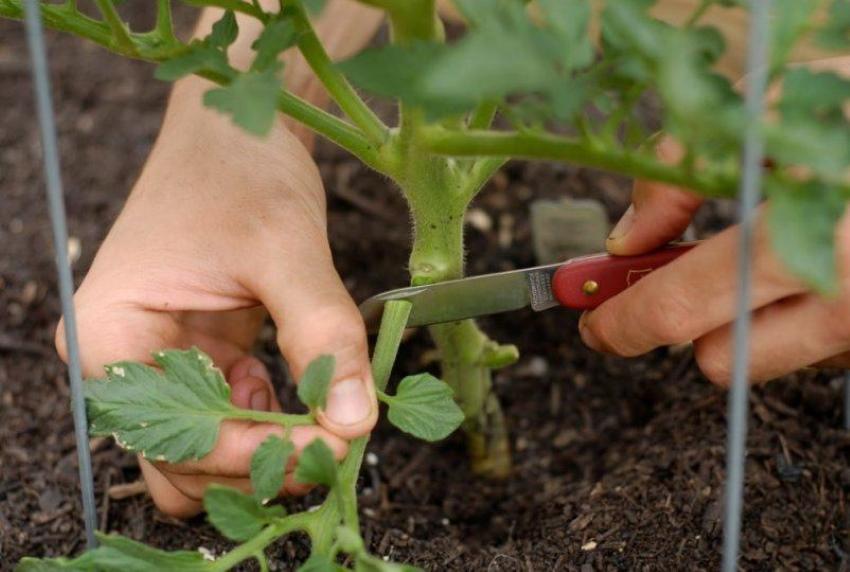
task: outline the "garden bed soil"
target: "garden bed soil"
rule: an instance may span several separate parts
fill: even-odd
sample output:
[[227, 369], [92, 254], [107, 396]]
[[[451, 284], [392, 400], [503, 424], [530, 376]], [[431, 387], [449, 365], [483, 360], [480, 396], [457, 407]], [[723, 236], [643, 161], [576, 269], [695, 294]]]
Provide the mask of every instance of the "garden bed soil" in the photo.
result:
[[[375, 553], [432, 570], [532, 571], [549, 570], [712, 570], [719, 564], [727, 396], [701, 378], [688, 347], [657, 351], [641, 359], [623, 360], [588, 352], [576, 334], [577, 313], [555, 310], [540, 314], [522, 311], [480, 321], [495, 338], [519, 345], [522, 361], [498, 374], [495, 383], [510, 422], [516, 468], [509, 481], [492, 482], [476, 479], [466, 467], [462, 436], [426, 446], [382, 425], [369, 446], [377, 463], [363, 468], [361, 501], [362, 523], [367, 543]], [[0, 569], [9, 570], [23, 556], [71, 555], [82, 549], [78, 484], [65, 370], [51, 348], [59, 308], [25, 43], [20, 25], [0, 21], [0, 440]], [[805, 372], [753, 391], [741, 564], [745, 570], [847, 570], [848, 526], [845, 493], [850, 487], [850, 433], [841, 429], [839, 373]], [[140, 169], [157, 131], [169, 86], [153, 80], [150, 65], [126, 61], [76, 39], [51, 33], [48, 37], [71, 234], [78, 257], [74, 269], [78, 281], [83, 276]], [[330, 230], [337, 265], [355, 299], [404, 284], [408, 234], [405, 207], [388, 182], [328, 145], [320, 145], [316, 155], [328, 190]], [[468, 229], [468, 268], [472, 274], [534, 264], [527, 212], [534, 197], [600, 197], [613, 219], [627, 207], [627, 182], [608, 175], [559, 165], [511, 163], [476, 201], [478, 225]], [[100, 527], [167, 549], [204, 547], [218, 553], [229, 546], [202, 517], [183, 523], [161, 515], [145, 495], [110, 500], [104, 491], [140, 478], [135, 459], [109, 442], [97, 440], [93, 454]], [[404, 346], [396, 371], [410, 373], [434, 366], [426, 333], [418, 330]], [[269, 550], [274, 570], [292, 570], [307, 553], [306, 539], [292, 536]], [[707, 235], [728, 219], [728, 205], [712, 206], [699, 217], [698, 234]], [[256, 350], [281, 380], [284, 368], [268, 328]], [[314, 505], [315, 497], [293, 502]]]

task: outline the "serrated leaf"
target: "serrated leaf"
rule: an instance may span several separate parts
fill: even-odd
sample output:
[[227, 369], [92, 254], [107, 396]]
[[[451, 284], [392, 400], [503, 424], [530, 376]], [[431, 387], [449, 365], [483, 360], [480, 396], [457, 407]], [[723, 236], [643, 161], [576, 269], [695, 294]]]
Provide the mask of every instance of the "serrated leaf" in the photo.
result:
[[843, 215], [847, 204], [837, 191], [817, 183], [809, 183], [801, 188], [787, 189], [768, 186], [770, 197], [768, 209], [768, 221], [772, 245], [789, 270], [821, 292], [835, 293], [838, 283], [836, 269], [836, 226]]
[[215, 367], [208, 356], [196, 348], [188, 350], [166, 350], [154, 353], [154, 359], [162, 371], [136, 362], [119, 362], [106, 367], [107, 379], [86, 382], [85, 389], [91, 435], [113, 436], [122, 448], [134, 451], [150, 459], [174, 462], [201, 458], [211, 451], [217, 439], [220, 423], [237, 409], [230, 403], [230, 389], [219, 369]]
[[459, 105], [471, 106], [482, 100], [496, 100], [513, 93], [545, 90], [557, 75], [555, 65], [561, 55], [559, 38], [553, 29], [544, 29], [533, 25], [522, 3], [491, 0], [473, 3], [468, 0], [459, 3], [466, 13], [478, 12], [474, 27], [458, 42], [444, 52], [437, 63], [429, 68], [421, 83], [423, 94], [430, 100], [440, 99]]
[[782, 84], [782, 98], [779, 104], [779, 108], [784, 120], [814, 120], [818, 121], [840, 123], [844, 121], [844, 105], [850, 98], [850, 81], [832, 72], [817, 72], [803, 67], [787, 71]]
[[275, 20], [266, 26], [251, 46], [256, 53], [251, 69], [255, 72], [277, 67], [279, 54], [294, 45], [296, 40], [296, 34], [294, 26], [290, 20]]
[[16, 572], [57, 572], [61, 571], [100, 572], [107, 570], [120, 570], [124, 572], [159, 572], [165, 570], [179, 570], [189, 572], [215, 570], [213, 563], [204, 559], [200, 553], [187, 551], [165, 552], [114, 534], [107, 535], [98, 533], [99, 547], [86, 552], [74, 559], [63, 558], [47, 559], [24, 558], [16, 568]]
[[301, 0], [308, 13], [312, 16], [318, 16], [322, 13], [326, 6], [328, 0]]
[[213, 484], [208, 487], [204, 495], [203, 503], [208, 515], [208, 520], [226, 537], [236, 541], [244, 541], [250, 539], [263, 529], [263, 527], [274, 519], [284, 516], [284, 510], [281, 506], [266, 507], [262, 505], [253, 497], [230, 487]]
[[842, 50], [850, 46], [850, 3], [845, 0], [833, 0], [827, 17], [823, 26], [819, 29], [816, 37], [819, 44], [828, 49]]
[[426, 441], [437, 441], [446, 437], [459, 427], [464, 420], [464, 414], [453, 398], [453, 391], [446, 383], [427, 373], [405, 377], [399, 384], [395, 396], [381, 395], [381, 399], [389, 405], [388, 418], [391, 423], [403, 431]]
[[157, 79], [165, 81], [174, 81], [191, 74], [204, 70], [210, 70], [226, 77], [231, 77], [233, 72], [224, 53], [205, 42], [194, 40], [182, 54], [160, 64], [156, 69], [154, 75]]
[[335, 563], [327, 556], [320, 554], [312, 554], [297, 570], [297, 572], [338, 572], [346, 570]]
[[294, 446], [291, 441], [286, 441], [277, 436], [271, 435], [262, 442], [252, 456], [250, 466], [250, 478], [254, 493], [254, 498], [262, 503], [276, 497], [284, 483], [286, 465], [294, 450]]
[[221, 19], [214, 23], [212, 29], [211, 33], [208, 38], [208, 43], [215, 48], [225, 49], [235, 41], [238, 35], [238, 26], [233, 10], [226, 10]]
[[332, 451], [322, 440], [317, 438], [313, 441], [301, 452], [294, 476], [297, 482], [307, 484], [319, 484], [333, 488], [337, 482], [337, 465]]
[[273, 69], [268, 69], [260, 72], [252, 71], [240, 74], [228, 85], [210, 90], [205, 93], [203, 99], [205, 105], [215, 108], [231, 117], [235, 123], [250, 133], [262, 136], [269, 132], [275, 119], [276, 109], [280, 86]]
[[408, 565], [385, 561], [379, 557], [366, 554], [360, 554], [355, 563], [355, 572], [420, 572], [419, 568]]
[[421, 82], [446, 48], [441, 44], [426, 42], [414, 42], [408, 45], [390, 44], [380, 48], [368, 49], [337, 65], [342, 72], [353, 84], [367, 92], [378, 96], [396, 98], [407, 103], [423, 107], [431, 117], [438, 117], [463, 111], [470, 106], [466, 103], [459, 104], [445, 101], [442, 97], [430, 98], [425, 94]]
[[336, 364], [335, 356], [324, 354], [316, 358], [309, 363], [298, 384], [297, 394], [301, 402], [311, 409], [324, 408], [326, 402], [327, 394], [334, 372]]

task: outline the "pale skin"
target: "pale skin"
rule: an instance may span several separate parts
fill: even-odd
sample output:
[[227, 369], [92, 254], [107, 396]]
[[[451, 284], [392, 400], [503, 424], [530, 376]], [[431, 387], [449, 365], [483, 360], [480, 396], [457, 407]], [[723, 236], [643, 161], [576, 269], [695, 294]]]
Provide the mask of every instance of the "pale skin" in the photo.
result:
[[[264, 140], [245, 134], [222, 115], [201, 106], [201, 95], [209, 84], [190, 77], [175, 85], [157, 142], [123, 210], [108, 235], [75, 298], [85, 376], [101, 377], [104, 365], [121, 360], [150, 361], [151, 352], [164, 348], [197, 346], [209, 353], [226, 374], [236, 406], [260, 410], [285, 410], [272, 387], [268, 370], [250, 353], [267, 313], [276, 324], [278, 345], [296, 380], [311, 360], [325, 352], [336, 356], [337, 366], [326, 408], [318, 413], [318, 425], [293, 428], [292, 439], [299, 451], [317, 436], [325, 440], [339, 459], [346, 455], [348, 440], [370, 432], [378, 416], [364, 324], [333, 265], [327, 238], [324, 189], [309, 151], [314, 141], [308, 129], [282, 120]], [[633, 357], [662, 345], [694, 340], [698, 363], [711, 380], [726, 383], [730, 366], [730, 325], [734, 315], [734, 257], [737, 229], [731, 228], [582, 318], [580, 331], [591, 348]], [[850, 363], [850, 327], [843, 318], [850, 303], [850, 275], [842, 267], [846, 292], [834, 301], [814, 296], [784, 271], [761, 234], [755, 258], [753, 378], [768, 379], [817, 362]], [[253, 451], [269, 434], [282, 434], [280, 426], [228, 420], [212, 453], [200, 461], [172, 464], [139, 460], [153, 501], [166, 514], [186, 518], [201, 512], [204, 489], [213, 482], [250, 490], [249, 463]], [[701, 201], [685, 191], [639, 181], [633, 195], [634, 205], [607, 243], [612, 254], [638, 254], [680, 236]], [[381, 22], [381, 13], [347, 0], [331, 0], [316, 28], [332, 57], [345, 57], [364, 46]], [[286, 69], [287, 89], [320, 106], [327, 98], [303, 62], [291, 56]], [[234, 65], [247, 66], [258, 30], [254, 22], [240, 18], [241, 35], [229, 52]], [[196, 34], [203, 36], [220, 14], [212, 10], [204, 12]], [[850, 255], [850, 227], [839, 232], [841, 260]], [[307, 491], [288, 474], [281, 494], [298, 494]], [[57, 349], [66, 358], [62, 324], [57, 330]], [[272, 10], [278, 0], [262, 0]]]

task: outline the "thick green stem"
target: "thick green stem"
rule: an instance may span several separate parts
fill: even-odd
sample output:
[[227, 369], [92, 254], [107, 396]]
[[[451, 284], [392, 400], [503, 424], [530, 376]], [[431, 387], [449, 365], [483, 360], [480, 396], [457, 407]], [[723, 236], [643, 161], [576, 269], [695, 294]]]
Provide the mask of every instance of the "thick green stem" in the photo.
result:
[[438, 127], [426, 127], [420, 135], [423, 147], [433, 153], [456, 157], [504, 157], [557, 160], [588, 167], [598, 168], [632, 177], [654, 180], [696, 190], [707, 196], [732, 196], [736, 190], [737, 173], [731, 172], [700, 172], [684, 170], [678, 165], [665, 164], [646, 153], [617, 149], [601, 146], [559, 135], [544, 133], [482, 131], [455, 132]]
[[[339, 468], [339, 486], [330, 493], [319, 510], [310, 514], [313, 518], [307, 530], [311, 537], [313, 552], [326, 555], [331, 554], [338, 525], [343, 522], [354, 531], [358, 529], [358, 514], [356, 492], [356, 484], [369, 438], [361, 437], [352, 442], [347, 456]], [[406, 301], [390, 301], [385, 306], [381, 324], [372, 359], [373, 378], [377, 389], [382, 390], [386, 388], [412, 305]]]

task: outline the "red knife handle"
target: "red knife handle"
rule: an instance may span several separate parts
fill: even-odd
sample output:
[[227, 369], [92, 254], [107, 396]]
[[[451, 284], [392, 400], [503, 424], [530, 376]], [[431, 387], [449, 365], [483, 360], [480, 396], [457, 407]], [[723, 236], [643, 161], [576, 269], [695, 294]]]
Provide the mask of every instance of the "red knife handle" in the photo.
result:
[[620, 293], [648, 274], [674, 260], [698, 244], [697, 241], [672, 245], [647, 254], [632, 256], [616, 256], [605, 254], [591, 255], [574, 259], [561, 266], [555, 273], [552, 279], [552, 290], [555, 297], [562, 306], [582, 310], [593, 309], [612, 297]]

